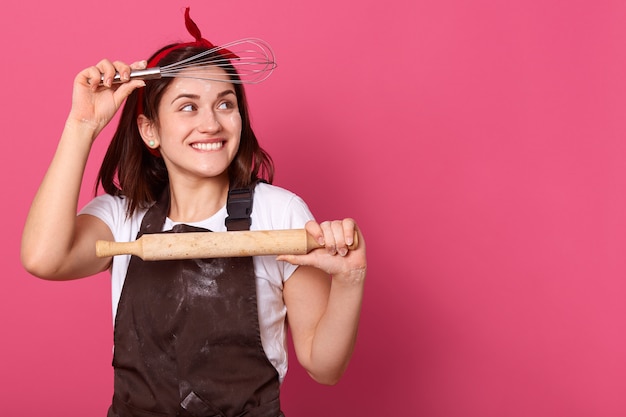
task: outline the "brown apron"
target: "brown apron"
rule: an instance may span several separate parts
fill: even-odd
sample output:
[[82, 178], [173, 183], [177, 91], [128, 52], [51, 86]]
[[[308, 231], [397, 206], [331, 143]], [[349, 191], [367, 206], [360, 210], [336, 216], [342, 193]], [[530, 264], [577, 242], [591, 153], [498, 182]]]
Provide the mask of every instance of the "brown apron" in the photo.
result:
[[[262, 347], [259, 326], [255, 278], [251, 257], [157, 261], [143, 261], [133, 255], [129, 265], [116, 315], [114, 335], [114, 397], [107, 417], [182, 416], [205, 417], [220, 416], [281, 417], [278, 373], [267, 357]], [[146, 233], [161, 233], [169, 208], [169, 190], [145, 215], [137, 238]], [[232, 212], [239, 211], [243, 201], [246, 219], [227, 222], [229, 230], [249, 228], [252, 197], [250, 190], [248, 195], [230, 191], [228, 209], [232, 221]], [[178, 233], [208, 230], [186, 225], [176, 225], [171, 232]]]

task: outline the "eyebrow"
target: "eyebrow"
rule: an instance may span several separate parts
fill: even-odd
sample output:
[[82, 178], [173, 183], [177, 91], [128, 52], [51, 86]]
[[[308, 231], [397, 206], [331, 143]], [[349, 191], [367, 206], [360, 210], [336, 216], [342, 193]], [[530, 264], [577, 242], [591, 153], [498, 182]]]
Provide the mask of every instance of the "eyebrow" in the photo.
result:
[[[177, 96], [171, 101], [171, 105], [172, 104], [176, 101], [182, 98], [185, 98], [197, 100], [200, 99], [200, 95], [194, 94], [181, 94]], [[236, 96], [236, 95], [235, 91], [231, 89], [227, 89], [217, 94], [217, 98], [219, 99], [223, 97], [231, 94]]]

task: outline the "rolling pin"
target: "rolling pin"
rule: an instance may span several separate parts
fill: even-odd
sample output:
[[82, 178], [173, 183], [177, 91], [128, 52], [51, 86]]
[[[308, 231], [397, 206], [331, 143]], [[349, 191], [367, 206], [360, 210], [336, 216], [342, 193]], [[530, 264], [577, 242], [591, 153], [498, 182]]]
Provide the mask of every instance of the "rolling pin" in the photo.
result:
[[[96, 242], [96, 256], [105, 257], [128, 254], [137, 256], [145, 261], [154, 260], [193, 259], [229, 257], [238, 257], [287, 254], [304, 254], [321, 247], [304, 229], [291, 229], [287, 230], [247, 231], [171, 233], [144, 234], [139, 239], [129, 242], [116, 242], [100, 240]], [[357, 235], [355, 232], [354, 242], [348, 249], [355, 249], [358, 245]]]

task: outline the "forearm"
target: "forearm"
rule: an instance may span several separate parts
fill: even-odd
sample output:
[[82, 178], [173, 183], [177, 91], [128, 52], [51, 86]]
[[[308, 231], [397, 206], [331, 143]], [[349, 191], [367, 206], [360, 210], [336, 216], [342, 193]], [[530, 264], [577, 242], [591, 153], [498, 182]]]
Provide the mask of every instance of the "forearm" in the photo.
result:
[[93, 125], [69, 120], [66, 125], [51, 164], [35, 196], [25, 224], [22, 239], [22, 261], [26, 269], [39, 276], [53, 275], [70, 253], [74, 236], [78, 200], [84, 171], [95, 131]]
[[307, 369], [312, 378], [321, 383], [328, 384], [336, 384], [345, 371], [353, 352], [356, 341], [364, 288], [365, 270], [350, 271], [349, 276], [334, 276], [331, 286], [326, 309], [317, 326], [311, 344], [309, 363]]

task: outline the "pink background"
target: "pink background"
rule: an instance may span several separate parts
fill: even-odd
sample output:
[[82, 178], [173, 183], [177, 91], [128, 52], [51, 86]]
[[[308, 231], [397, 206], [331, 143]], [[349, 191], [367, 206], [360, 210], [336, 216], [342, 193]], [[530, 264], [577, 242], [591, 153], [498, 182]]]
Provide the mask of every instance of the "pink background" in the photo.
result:
[[[357, 350], [345, 378], [335, 387], [316, 386], [293, 359], [284, 387], [283, 403], [287, 416], [589, 416], [625, 416], [626, 408], [626, 3], [621, 0], [516, 0], [292, 1], [90, 1], [24, 1], [5, 2], [0, 13], [3, 147], [0, 179], [5, 197], [0, 315], [2, 322], [0, 412], [3, 416], [104, 416], [112, 394], [110, 293], [107, 275], [62, 284], [38, 280], [25, 273], [19, 263], [19, 239], [29, 204], [53, 153], [69, 107], [73, 75], [104, 57], [129, 61], [143, 58], [167, 41], [187, 40], [181, 11], [187, 4], [206, 37], [219, 44], [249, 35], [264, 38], [273, 45], [280, 66], [266, 83], [248, 88], [254, 128], [279, 167], [276, 183], [303, 195], [319, 219], [353, 216], [359, 221], [367, 239], [370, 271]], [[109, 129], [96, 145], [84, 185], [83, 202], [90, 198], [95, 175], [110, 134]]]

